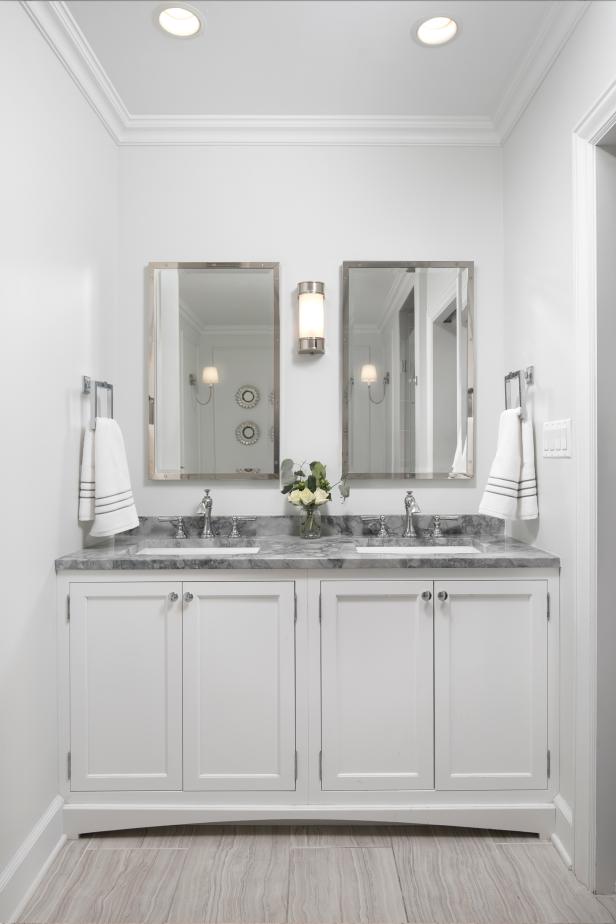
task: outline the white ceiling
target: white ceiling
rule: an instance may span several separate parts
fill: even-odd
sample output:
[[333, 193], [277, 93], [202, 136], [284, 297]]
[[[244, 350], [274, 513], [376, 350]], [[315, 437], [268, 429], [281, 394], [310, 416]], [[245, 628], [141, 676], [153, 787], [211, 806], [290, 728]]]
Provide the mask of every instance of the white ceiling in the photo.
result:
[[[129, 111], [141, 114], [278, 115], [480, 115], [493, 117], [509, 81], [552, 8], [551, 0], [377, 0], [192, 0], [203, 13], [206, 28], [199, 37], [183, 41], [167, 36], [155, 25], [155, 14], [161, 3], [143, 0], [69, 0], [69, 8]], [[417, 20], [444, 9], [458, 21], [463, 31], [449, 46], [424, 48], [411, 39], [411, 27]]]
[[[514, 127], [591, 0], [191, 0], [204, 13], [204, 33], [186, 41], [165, 35], [155, 23], [161, 0], [55, 0], [51, 3], [22, 0], [23, 7], [43, 34], [118, 144], [499, 144]], [[421, 47], [411, 37], [412, 25], [422, 18], [442, 13], [455, 17], [462, 29], [452, 44], [435, 48]]]
[[273, 305], [273, 274], [271, 269], [182, 269], [178, 270], [180, 301], [201, 331], [213, 328], [231, 329], [235, 327], [252, 330], [262, 328], [272, 331], [274, 322]]

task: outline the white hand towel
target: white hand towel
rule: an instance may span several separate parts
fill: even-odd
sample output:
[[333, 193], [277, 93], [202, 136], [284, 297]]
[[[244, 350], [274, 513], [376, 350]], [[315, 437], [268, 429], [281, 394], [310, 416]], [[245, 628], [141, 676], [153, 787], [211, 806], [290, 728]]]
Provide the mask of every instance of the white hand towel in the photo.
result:
[[132, 492], [124, 443], [121, 431], [116, 421], [110, 418], [97, 418], [95, 422], [94, 444], [95, 476], [95, 519], [90, 535], [96, 537], [106, 537], [137, 527], [139, 523]]
[[95, 506], [95, 484], [94, 461], [94, 433], [89, 427], [84, 434], [79, 490], [79, 498], [78, 517], [79, 521], [89, 521], [94, 520]]
[[521, 421], [521, 408], [516, 408], [501, 412], [496, 455], [490, 471], [488, 482], [479, 507], [479, 513], [506, 519], [530, 519], [538, 517], [537, 489], [535, 473], [533, 428], [531, 415]]
[[533, 426], [531, 415], [527, 404], [527, 417], [522, 421], [521, 426], [522, 460], [518, 501], [517, 518], [524, 520], [538, 518], [538, 504]]
[[503, 411], [500, 417], [496, 454], [490, 470], [488, 482], [479, 507], [479, 513], [498, 517], [504, 519], [514, 519], [517, 513], [518, 499], [522, 462], [522, 455], [520, 417], [520, 407]]

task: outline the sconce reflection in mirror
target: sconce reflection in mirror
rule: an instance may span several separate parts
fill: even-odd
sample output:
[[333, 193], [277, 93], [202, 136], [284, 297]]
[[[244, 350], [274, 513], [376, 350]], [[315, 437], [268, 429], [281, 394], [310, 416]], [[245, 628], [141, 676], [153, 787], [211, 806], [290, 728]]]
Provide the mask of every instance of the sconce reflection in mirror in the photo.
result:
[[390, 383], [390, 376], [389, 372], [385, 373], [383, 380], [383, 394], [380, 400], [376, 400], [372, 395], [371, 389], [373, 384], [377, 382], [378, 376], [376, 366], [371, 363], [362, 365], [360, 373], [360, 381], [364, 384], [368, 384], [368, 391], [369, 399], [375, 406], [384, 402], [386, 395], [387, 387]]
[[207, 366], [203, 368], [201, 376], [202, 383], [209, 386], [209, 393], [206, 401], [202, 401], [198, 396], [198, 389], [197, 378], [194, 373], [189, 373], [189, 384], [195, 388], [195, 399], [199, 405], [206, 406], [210, 403], [213, 393], [213, 389], [215, 385], [219, 384], [219, 376], [217, 367], [213, 366]]

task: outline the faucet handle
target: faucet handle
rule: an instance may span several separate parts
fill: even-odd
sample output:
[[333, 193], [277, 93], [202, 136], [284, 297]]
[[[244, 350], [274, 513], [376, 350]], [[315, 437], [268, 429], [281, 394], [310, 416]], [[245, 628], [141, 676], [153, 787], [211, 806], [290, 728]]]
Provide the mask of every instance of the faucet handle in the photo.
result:
[[162, 522], [172, 522], [176, 527], [176, 533], [174, 537], [176, 539], [184, 539], [189, 538], [184, 524], [184, 520], [183, 516], [158, 516], [157, 519]]
[[239, 538], [240, 534], [238, 528], [238, 521], [255, 521], [257, 517], [253, 516], [241, 516], [233, 515], [231, 518], [232, 525], [232, 529], [229, 538], [234, 539]]
[[361, 517], [362, 521], [368, 521], [372, 522], [377, 521], [379, 522], [379, 529], [377, 534], [379, 538], [387, 538], [389, 535], [386, 523], [386, 519], [385, 515], [369, 516], [371, 515], [362, 515]]

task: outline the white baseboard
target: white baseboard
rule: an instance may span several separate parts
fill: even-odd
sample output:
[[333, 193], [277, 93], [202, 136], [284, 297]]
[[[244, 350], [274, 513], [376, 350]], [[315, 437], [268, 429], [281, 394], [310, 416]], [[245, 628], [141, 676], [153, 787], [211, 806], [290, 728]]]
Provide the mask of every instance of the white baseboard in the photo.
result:
[[573, 814], [570, 806], [564, 799], [560, 793], [554, 798], [554, 804], [556, 812], [555, 823], [555, 831], [551, 834], [551, 839], [557, 851], [568, 868], [572, 868], [573, 838]]
[[60, 796], [56, 796], [36, 823], [4, 869], [0, 873], [0, 921], [10, 924], [16, 920], [31, 895], [66, 839], [63, 830], [63, 822], [62, 811], [64, 802]]

